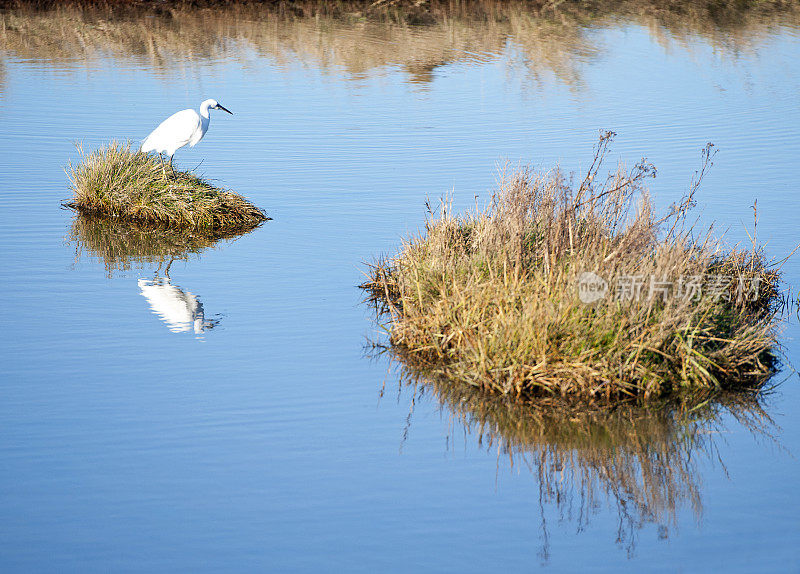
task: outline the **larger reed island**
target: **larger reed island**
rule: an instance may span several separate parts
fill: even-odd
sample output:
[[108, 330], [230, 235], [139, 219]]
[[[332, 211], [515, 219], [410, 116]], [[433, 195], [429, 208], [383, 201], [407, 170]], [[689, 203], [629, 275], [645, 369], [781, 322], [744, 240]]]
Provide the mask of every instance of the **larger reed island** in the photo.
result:
[[112, 143], [87, 155], [81, 150], [81, 162], [75, 166], [70, 165], [68, 172], [74, 196], [66, 205], [88, 215], [109, 217], [144, 224], [195, 230], [216, 237], [252, 229], [268, 219], [263, 211], [238, 194], [218, 187], [189, 172], [174, 171], [154, 156], [131, 149], [131, 144]]
[[724, 250], [719, 241], [685, 223], [696, 189], [711, 160], [712, 148], [704, 150], [704, 164], [687, 194], [663, 218], [656, 215], [644, 184], [656, 171], [643, 161], [627, 171], [621, 167], [604, 178], [599, 171], [613, 134], [603, 134], [592, 165], [583, 181], [574, 184], [557, 169], [540, 174], [523, 169], [504, 174], [488, 208], [453, 216], [445, 203], [440, 213], [432, 214], [420, 235], [407, 238], [396, 255], [369, 266], [369, 280], [363, 286], [382, 311], [391, 349], [405, 363], [435, 376], [504, 395], [530, 398], [543, 395], [651, 399], [682, 391], [758, 387], [774, 372], [779, 276], [755, 241], [746, 249]]

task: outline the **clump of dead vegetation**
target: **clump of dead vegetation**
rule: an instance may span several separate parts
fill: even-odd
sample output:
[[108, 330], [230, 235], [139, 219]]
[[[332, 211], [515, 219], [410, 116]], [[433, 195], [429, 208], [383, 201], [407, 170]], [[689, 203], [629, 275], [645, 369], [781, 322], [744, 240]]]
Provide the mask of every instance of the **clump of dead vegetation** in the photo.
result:
[[189, 172], [175, 171], [167, 174], [163, 162], [155, 156], [132, 150], [131, 144], [113, 143], [86, 155], [80, 147], [81, 161], [77, 166], [69, 165], [68, 173], [74, 197], [65, 205], [86, 214], [116, 218], [147, 224], [197, 230], [210, 234], [245, 231], [254, 228], [268, 219], [263, 211], [236, 193], [219, 188]]
[[644, 184], [656, 169], [644, 160], [629, 170], [620, 167], [605, 178], [599, 175], [613, 132], [601, 136], [593, 163], [582, 181], [573, 183], [557, 169], [541, 174], [524, 169], [504, 174], [488, 208], [459, 216], [451, 214], [445, 201], [439, 214], [431, 214], [422, 234], [405, 241], [396, 256], [371, 264], [365, 288], [383, 315], [390, 346], [407, 364], [436, 376], [500, 394], [521, 397], [548, 395], [651, 399], [686, 390], [757, 387], [775, 371], [779, 273], [755, 240], [747, 249], [723, 249], [721, 242], [685, 223], [687, 214], [694, 204], [694, 194], [712, 159], [713, 145], [705, 148], [703, 168], [697, 173], [686, 196], [663, 217], [657, 217]]

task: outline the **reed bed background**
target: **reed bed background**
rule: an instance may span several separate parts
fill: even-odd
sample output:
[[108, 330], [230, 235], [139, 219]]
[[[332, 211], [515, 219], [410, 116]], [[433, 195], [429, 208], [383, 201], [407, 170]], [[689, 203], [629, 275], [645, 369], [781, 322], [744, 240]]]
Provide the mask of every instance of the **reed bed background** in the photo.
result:
[[74, 196], [72, 200], [64, 205], [92, 215], [118, 218], [147, 224], [192, 229], [211, 235], [247, 231], [259, 225], [268, 219], [265, 213], [238, 194], [216, 187], [191, 173], [178, 171], [171, 173], [155, 156], [132, 150], [130, 142], [124, 144], [113, 142], [109, 145], [86, 155], [80, 147], [81, 162], [77, 166], [69, 165], [68, 172]]
[[[686, 196], [661, 218], [655, 214], [644, 183], [656, 170], [644, 160], [629, 170], [621, 166], [604, 178], [600, 173], [613, 133], [602, 135], [592, 165], [582, 182], [574, 182], [556, 169], [541, 174], [522, 169], [505, 172], [489, 206], [463, 215], [452, 215], [444, 202], [440, 213], [432, 214], [420, 235], [407, 238], [396, 255], [370, 265], [364, 288], [378, 307], [392, 350], [413, 368], [494, 393], [522, 398], [545, 395], [652, 399], [676, 393], [708, 389], [754, 388], [762, 385], [776, 370], [779, 293], [779, 273], [755, 241], [746, 249], [727, 249], [709, 233], [686, 224], [686, 216], [694, 204], [694, 194], [711, 160], [712, 147], [704, 149], [704, 163]], [[606, 281], [606, 296], [588, 303], [578, 291], [587, 271]], [[692, 280], [698, 288], [688, 293], [685, 288]]]

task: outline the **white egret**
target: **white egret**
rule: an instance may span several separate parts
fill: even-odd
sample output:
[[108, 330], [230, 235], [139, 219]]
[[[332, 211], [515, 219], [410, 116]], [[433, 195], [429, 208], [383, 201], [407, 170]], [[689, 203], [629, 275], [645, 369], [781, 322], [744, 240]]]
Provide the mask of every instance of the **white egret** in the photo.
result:
[[206, 99], [201, 104], [199, 113], [193, 109], [188, 109], [177, 112], [166, 119], [142, 142], [141, 151], [146, 153], [152, 151], [158, 152], [162, 162], [162, 169], [166, 178], [162, 153], [166, 153], [169, 157], [169, 164], [172, 172], [172, 157], [178, 149], [188, 144], [192, 147], [200, 141], [208, 130], [210, 122], [209, 109], [218, 109], [233, 114], [214, 99]]

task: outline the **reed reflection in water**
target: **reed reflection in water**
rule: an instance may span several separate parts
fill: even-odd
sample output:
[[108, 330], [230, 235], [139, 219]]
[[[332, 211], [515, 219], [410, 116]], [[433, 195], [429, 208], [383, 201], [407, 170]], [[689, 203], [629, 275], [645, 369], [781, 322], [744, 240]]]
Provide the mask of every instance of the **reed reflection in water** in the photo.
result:
[[404, 443], [411, 432], [414, 408], [424, 400], [435, 402], [449, 420], [448, 450], [455, 449], [455, 436], [473, 437], [479, 448], [496, 453], [499, 473], [503, 458], [510, 466], [528, 469], [538, 481], [539, 491], [540, 558], [546, 562], [550, 556], [550, 517], [556, 516], [559, 522], [574, 522], [579, 533], [589, 526], [592, 516], [600, 513], [604, 505], [617, 514], [619, 527], [608, 536], [631, 556], [635, 554], [638, 532], [647, 525], [656, 525], [659, 538], [668, 538], [672, 529], [677, 527], [679, 511], [689, 509], [699, 524], [703, 514], [703, 474], [705, 466], [723, 464], [717, 442], [728, 430], [722, 422], [728, 415], [756, 436], [775, 442], [778, 429], [764, 407], [769, 391], [694, 396], [680, 401], [665, 401], [645, 408], [634, 404], [569, 402], [556, 398], [544, 398], [523, 403], [490, 395], [468, 386], [431, 378], [403, 364], [400, 376], [400, 392], [411, 394], [411, 408], [403, 435]]
[[148, 301], [150, 308], [166, 325], [172, 333], [189, 332], [200, 335], [215, 327], [220, 321], [219, 317], [207, 318], [203, 305], [199, 297], [183, 287], [173, 284], [169, 273], [173, 262], [177, 260], [188, 260], [193, 255], [198, 257], [205, 250], [214, 246], [224, 239], [234, 239], [236, 234], [210, 236], [199, 233], [145, 226], [110, 219], [76, 215], [67, 240], [75, 245], [75, 257], [76, 261], [87, 254], [102, 261], [109, 279], [117, 271], [156, 267], [153, 279], [138, 277], [137, 284], [141, 295]]
[[165, 76], [183, 73], [197, 65], [227, 65], [236, 60], [245, 68], [258, 67], [259, 57], [266, 57], [285, 70], [299, 63], [328, 73], [357, 79], [386, 67], [403, 69], [409, 82], [424, 85], [432, 81], [436, 69], [447, 64], [488, 62], [511, 48], [512, 58], [525, 66], [532, 81], [550, 73], [574, 90], [582, 85], [583, 65], [602, 56], [607, 50], [596, 32], [629, 24], [646, 28], [653, 39], [667, 49], [674, 45], [691, 51], [700, 39], [727, 57], [738, 58], [753, 53], [774, 34], [776, 25], [798, 29], [800, 18], [797, 8], [788, 4], [782, 11], [757, 9], [716, 13], [690, 7], [679, 13], [659, 7], [657, 3], [609, 3], [600, 9], [567, 3], [556, 9], [536, 9], [524, 3], [487, 0], [465, 4], [433, 5], [421, 16], [412, 10], [375, 10], [364, 15], [316, 3], [305, 6], [293, 3], [293, 10], [236, 4], [212, 8], [79, 5], [74, 3], [47, 10], [19, 9], [6, 11], [0, 23], [0, 72], [5, 58], [48, 60], [61, 68], [100, 66], [108, 57], [145, 65]]

